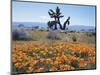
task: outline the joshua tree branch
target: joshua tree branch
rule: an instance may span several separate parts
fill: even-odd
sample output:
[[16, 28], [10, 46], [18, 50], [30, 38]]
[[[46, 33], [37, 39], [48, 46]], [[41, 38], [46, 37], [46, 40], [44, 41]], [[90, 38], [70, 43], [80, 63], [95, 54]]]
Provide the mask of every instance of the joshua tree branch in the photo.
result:
[[63, 26], [63, 30], [65, 30], [66, 26], [67, 23], [69, 26], [70, 22], [70, 20], [69, 22], [70, 18], [69, 16], [68, 19], [64, 22]]

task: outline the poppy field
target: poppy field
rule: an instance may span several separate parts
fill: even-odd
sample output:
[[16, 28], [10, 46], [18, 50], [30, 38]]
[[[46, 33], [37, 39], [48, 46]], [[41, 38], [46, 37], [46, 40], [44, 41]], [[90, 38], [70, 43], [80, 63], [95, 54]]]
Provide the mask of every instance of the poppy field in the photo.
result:
[[12, 57], [12, 72], [17, 73], [31, 73], [44, 72], [48, 72], [63, 71], [80, 70], [94, 69], [96, 68], [95, 64], [96, 66], [96, 57], [95, 57], [96, 55], [95, 48], [90, 46], [86, 44], [76, 42], [76, 43], [59, 42], [55, 42], [52, 44], [46, 43], [48, 42], [38, 41], [15, 41], [13, 42]]

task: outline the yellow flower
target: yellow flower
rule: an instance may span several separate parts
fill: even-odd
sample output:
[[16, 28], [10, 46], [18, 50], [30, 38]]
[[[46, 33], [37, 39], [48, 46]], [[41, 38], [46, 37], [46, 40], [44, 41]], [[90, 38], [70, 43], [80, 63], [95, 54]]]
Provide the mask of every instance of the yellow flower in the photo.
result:
[[19, 68], [23, 68], [25, 66], [21, 63], [16, 63], [15, 66]]

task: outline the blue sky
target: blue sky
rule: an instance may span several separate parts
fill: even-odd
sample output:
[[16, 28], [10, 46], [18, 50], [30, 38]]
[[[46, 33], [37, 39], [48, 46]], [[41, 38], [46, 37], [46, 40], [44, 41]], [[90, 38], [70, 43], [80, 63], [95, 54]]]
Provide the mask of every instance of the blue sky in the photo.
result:
[[12, 21], [15, 22], [44, 22], [46, 23], [50, 20], [54, 20], [52, 19], [51, 19], [48, 13], [48, 10], [51, 9], [56, 10], [54, 9], [58, 6], [61, 10], [63, 16], [64, 14], [64, 16], [61, 20], [62, 25], [63, 23], [69, 15], [71, 17], [70, 21], [72, 26], [73, 25], [84, 25], [91, 26], [95, 26], [95, 6], [86, 6], [72, 5], [54, 4], [37, 3], [27, 2], [13, 2], [12, 15]]

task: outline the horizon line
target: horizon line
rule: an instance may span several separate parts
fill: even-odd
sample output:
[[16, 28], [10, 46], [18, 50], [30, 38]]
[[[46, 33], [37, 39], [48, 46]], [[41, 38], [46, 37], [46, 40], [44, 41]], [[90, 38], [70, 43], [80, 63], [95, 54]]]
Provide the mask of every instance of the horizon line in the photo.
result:
[[[75, 26], [73, 25], [78, 26], [92, 26], [96, 27], [96, 25], [86, 25], [76, 24], [72, 25], [74, 24], [71, 25], [70, 23], [71, 26]], [[26, 23], [48, 23], [46, 22], [29, 22], [29, 21]], [[24, 21], [20, 21], [19, 24], [20, 22], [25, 23]], [[11, 23], [17, 22], [19, 21], [15, 21]]]

